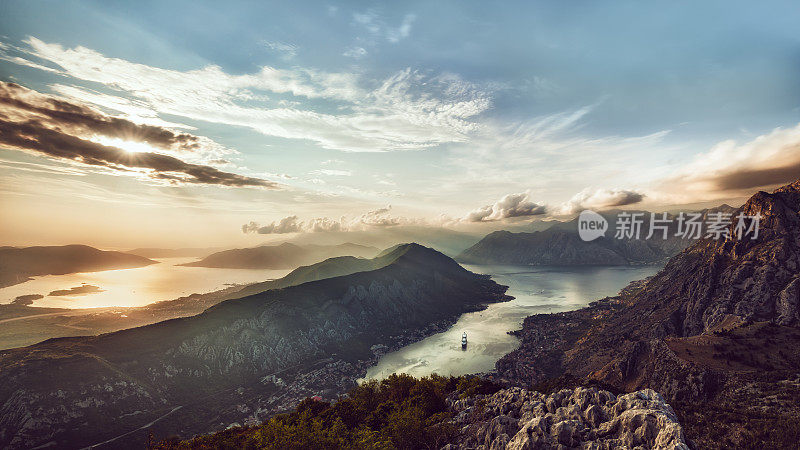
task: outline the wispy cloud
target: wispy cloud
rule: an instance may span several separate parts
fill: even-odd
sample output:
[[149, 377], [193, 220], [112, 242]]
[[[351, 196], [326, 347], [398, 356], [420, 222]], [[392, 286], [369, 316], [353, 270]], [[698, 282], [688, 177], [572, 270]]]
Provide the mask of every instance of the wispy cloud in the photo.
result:
[[395, 28], [391, 28], [387, 29], [387, 39], [391, 42], [396, 43], [403, 39], [409, 37], [411, 30], [412, 25], [416, 18], [415, 14], [408, 14], [404, 16], [404, 17], [399, 27]]
[[354, 13], [353, 18], [354, 23], [362, 27], [367, 31], [374, 36], [381, 36], [391, 43], [396, 43], [410, 36], [413, 24], [416, 19], [416, 14], [406, 14], [398, 26], [393, 26], [384, 21], [374, 10], [368, 10], [370, 11]]
[[456, 192], [474, 196], [492, 192], [498, 195], [524, 187], [537, 195], [546, 195], [549, 201], [560, 198], [565, 201], [575, 194], [576, 186], [596, 185], [601, 186], [610, 184], [625, 172], [632, 184], [653, 180], [654, 168], [650, 158], [633, 158], [632, 154], [658, 151], [667, 154], [663, 141], [669, 133], [669, 129], [634, 137], [612, 136], [596, 137], [582, 131], [597, 105], [588, 105], [581, 108], [512, 123], [488, 121], [472, 137], [468, 145], [450, 146], [448, 164], [457, 169], [457, 174], [444, 176], [435, 190], [431, 190], [429, 195], [451, 196]]
[[342, 55], [351, 58], [358, 59], [362, 58], [368, 54], [367, 50], [362, 47], [349, 47]]
[[260, 43], [267, 48], [282, 55], [286, 59], [290, 59], [296, 56], [298, 48], [296, 45], [283, 42], [279, 41], [272, 41], [264, 40]]
[[[348, 73], [335, 73], [299, 68], [284, 70], [265, 66], [253, 74], [231, 75], [215, 65], [189, 71], [168, 70], [109, 57], [81, 46], [69, 49], [34, 38], [27, 38], [27, 55], [58, 66], [63, 74], [76, 79], [100, 83], [135, 101], [138, 106], [160, 113], [217, 123], [247, 127], [267, 135], [291, 139], [310, 140], [325, 148], [347, 151], [378, 151], [422, 149], [444, 143], [463, 142], [480, 125], [473, 119], [491, 106], [491, 94], [462, 81], [428, 76], [407, 69], [375, 84]], [[316, 99], [340, 104], [339, 112], [335, 115], [317, 110]], [[269, 99], [271, 94], [290, 95], [299, 104], [287, 104]]]
[[352, 176], [352, 172], [348, 170], [324, 169], [318, 169], [309, 173], [312, 175], [316, 175], [337, 176]]

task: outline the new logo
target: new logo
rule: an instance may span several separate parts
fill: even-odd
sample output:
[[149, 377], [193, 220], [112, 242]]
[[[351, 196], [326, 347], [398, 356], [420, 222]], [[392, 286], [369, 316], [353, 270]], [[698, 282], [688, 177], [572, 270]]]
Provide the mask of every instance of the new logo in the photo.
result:
[[578, 232], [581, 239], [588, 242], [604, 236], [608, 228], [608, 222], [602, 215], [590, 210], [585, 210], [580, 213], [578, 220]]

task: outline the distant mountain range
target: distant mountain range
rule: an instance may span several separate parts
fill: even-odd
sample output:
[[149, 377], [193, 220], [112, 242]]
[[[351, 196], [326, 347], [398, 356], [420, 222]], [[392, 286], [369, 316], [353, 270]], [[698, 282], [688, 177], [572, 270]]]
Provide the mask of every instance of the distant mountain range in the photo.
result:
[[346, 231], [319, 233], [307, 233], [289, 242], [301, 245], [313, 244], [324, 245], [329, 245], [347, 242], [354, 242], [364, 245], [383, 248], [406, 242], [413, 242], [433, 248], [449, 256], [453, 257], [480, 240], [483, 234], [479, 233], [458, 231], [442, 227], [400, 225], [367, 230]]
[[198, 261], [182, 264], [183, 266], [198, 267], [249, 269], [279, 269], [292, 268], [318, 262], [328, 258], [340, 256], [350, 256], [371, 258], [379, 252], [378, 248], [349, 243], [334, 245], [299, 245], [288, 243], [277, 245], [266, 245], [250, 248], [226, 250], [214, 253]]
[[204, 257], [220, 249], [218, 248], [179, 248], [175, 249], [165, 248], [138, 248], [127, 251], [126, 253], [140, 256], [148, 258], [169, 258], [192, 257]]
[[[608, 221], [610, 227], [605, 236], [589, 242], [581, 240], [578, 234], [578, 218], [565, 222], [558, 222], [543, 231], [513, 233], [508, 231], [498, 231], [491, 233], [456, 257], [459, 262], [470, 264], [547, 265], [611, 265], [647, 264], [665, 261], [669, 257], [679, 252], [693, 243], [692, 239], [676, 236], [677, 221], [670, 223], [666, 239], [662, 238], [663, 232], [656, 229], [652, 238], [646, 239], [650, 231], [649, 212], [641, 211], [627, 211], [642, 214], [643, 222], [639, 239], [624, 238], [620, 239], [615, 238], [617, 210], [600, 214]], [[704, 221], [711, 212], [731, 212], [735, 209], [727, 205], [700, 211]], [[667, 217], [674, 220], [674, 214]]]
[[[355, 372], [344, 376], [341, 369], [372, 359], [374, 347], [392, 345], [400, 338], [418, 333], [436, 321], [452, 321], [463, 312], [479, 309], [486, 303], [503, 300], [506, 288], [464, 269], [447, 256], [414, 243], [396, 247], [374, 259], [338, 258], [294, 271], [294, 280], [334, 276], [218, 303], [199, 315], [93, 337], [53, 339], [34, 346], [0, 352], [0, 444], [15, 447], [33, 447], [51, 442], [61, 448], [80, 447], [115, 438], [148, 423], [157, 422], [147, 430], [185, 435], [225, 428], [230, 421], [247, 414], [260, 417], [253, 407], [288, 402], [300, 387], [322, 389], [352, 382]], [[146, 438], [146, 430], [114, 441], [114, 446], [139, 447]], [[314, 366], [319, 365], [338, 374], [314, 375]]]
[[90, 272], [117, 269], [143, 267], [157, 262], [144, 257], [115, 251], [104, 251], [84, 245], [68, 245], [64, 246], [0, 247], [0, 288], [27, 281], [33, 276], [54, 275], [83, 272]]

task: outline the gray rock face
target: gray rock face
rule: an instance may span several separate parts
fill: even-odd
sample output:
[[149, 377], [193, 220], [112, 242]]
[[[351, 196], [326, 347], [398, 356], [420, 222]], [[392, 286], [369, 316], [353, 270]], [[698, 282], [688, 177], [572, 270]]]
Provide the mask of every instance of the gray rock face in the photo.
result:
[[[664, 269], [638, 289], [589, 308], [549, 316], [543, 315], [526, 318], [523, 328], [518, 334], [522, 341], [520, 348], [500, 360], [496, 366], [501, 376], [525, 384], [566, 373], [579, 377], [591, 377], [629, 391], [647, 387], [656, 389], [671, 400], [690, 401], [710, 399], [722, 385], [726, 368], [713, 365], [715, 349], [706, 357], [678, 356], [669, 346], [667, 342], [711, 334], [722, 327], [753, 322], [767, 322], [792, 329], [800, 325], [800, 180], [770, 193], [759, 192], [733, 213], [728, 238], [719, 240], [703, 239], [669, 260]], [[737, 215], [761, 216], [757, 238], [736, 236]], [[544, 366], [556, 368], [558, 373], [541, 373]], [[788, 360], [780, 359], [778, 366], [784, 367]]]
[[450, 400], [450, 404], [456, 415], [454, 423], [462, 429], [459, 443], [448, 445], [449, 449], [506, 449], [510, 450], [537, 449], [605, 449], [628, 448], [651, 449], [689, 449], [683, 431], [672, 409], [657, 392], [647, 389], [616, 397], [608, 391], [579, 387], [574, 389], [566, 389], [547, 395], [520, 388], [504, 389], [490, 396], [481, 396], [460, 400]]
[[[654, 330], [650, 337], [661, 337], [656, 334], [684, 336], [692, 336], [708, 331], [733, 316], [743, 321], [773, 321], [779, 325], [800, 326], [800, 233], [800, 180], [777, 190], [773, 193], [759, 192], [752, 197], [733, 215], [734, 219], [729, 229], [730, 235], [727, 239], [700, 241], [670, 261], [662, 272], [653, 278], [636, 301], [633, 310], [640, 314], [642, 309], [659, 310], [669, 314]], [[746, 236], [740, 240], [735, 235], [736, 216], [740, 213], [749, 216], [761, 215], [757, 239]]]

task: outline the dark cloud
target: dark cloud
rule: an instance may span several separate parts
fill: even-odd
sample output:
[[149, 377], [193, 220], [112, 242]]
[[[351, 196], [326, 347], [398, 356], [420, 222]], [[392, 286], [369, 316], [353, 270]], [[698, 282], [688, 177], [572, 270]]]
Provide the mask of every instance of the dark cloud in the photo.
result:
[[[739, 190], [761, 188], [772, 186], [787, 184], [800, 178], [800, 162], [795, 162], [789, 166], [759, 169], [752, 169], [742, 168], [736, 171], [727, 173], [720, 175], [714, 179], [717, 188], [721, 190]], [[800, 146], [795, 150], [800, 153]]]
[[[89, 117], [85, 114], [87, 109], [81, 106], [48, 98], [47, 103], [53, 107], [41, 109], [47, 114], [31, 113], [36, 107], [24, 101], [28, 97], [42, 97], [42, 95], [10, 83], [0, 83], [3, 89], [0, 95], [0, 106], [5, 105], [10, 108], [0, 109], [0, 144], [17, 149], [38, 152], [49, 156], [122, 171], [141, 169], [149, 171], [148, 175], [154, 178], [175, 183], [195, 183], [242, 187], [247, 186], [269, 188], [278, 188], [278, 183], [222, 171], [210, 166], [189, 163], [172, 156], [153, 152], [128, 152], [116, 147], [103, 145], [71, 134], [77, 130], [85, 130], [110, 136], [133, 139], [162, 147], [177, 146], [190, 151], [197, 143], [197, 138], [189, 135], [177, 135], [166, 129], [139, 125], [121, 119]], [[18, 97], [8, 96], [16, 92]]]
[[708, 151], [697, 156], [674, 174], [660, 181], [658, 188], [664, 196], [672, 195], [685, 202], [705, 201], [718, 198], [725, 199], [750, 196], [754, 190], [769, 190], [791, 182], [800, 178], [800, 125], [788, 128], [776, 128], [768, 133], [760, 135], [747, 142], [738, 143], [733, 140], [720, 141]]
[[106, 116], [88, 107], [45, 95], [13, 83], [0, 82], [0, 103], [24, 112], [29, 116], [36, 116], [48, 124], [71, 134], [95, 134], [127, 140], [146, 143], [156, 147], [191, 151], [200, 147], [198, 137], [184, 133], [178, 134], [161, 127], [138, 124], [125, 119]]

